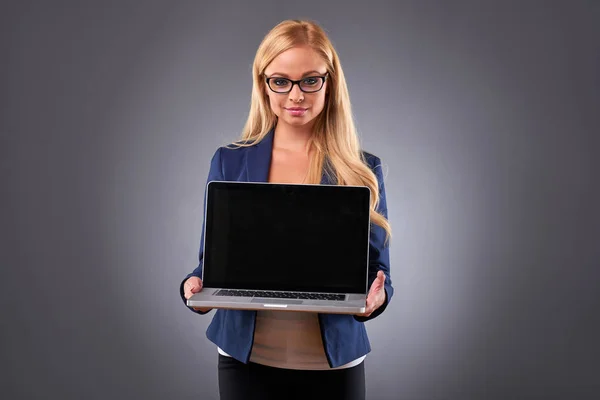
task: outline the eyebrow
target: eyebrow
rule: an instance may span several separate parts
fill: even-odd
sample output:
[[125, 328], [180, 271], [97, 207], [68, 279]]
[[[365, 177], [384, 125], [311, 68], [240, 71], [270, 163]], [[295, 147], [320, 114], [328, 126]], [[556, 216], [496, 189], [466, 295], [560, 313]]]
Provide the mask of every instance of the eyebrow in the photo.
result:
[[[323, 75], [326, 73], [320, 73], [322, 72], [315, 70], [311, 70], [313, 71], [305, 72], [302, 76], [302, 77], [306, 77], [305, 76], [314, 74], [319, 75]], [[289, 78], [289, 75], [283, 73], [275, 72], [269, 75], [271, 76], [280, 75], [280, 76]]]

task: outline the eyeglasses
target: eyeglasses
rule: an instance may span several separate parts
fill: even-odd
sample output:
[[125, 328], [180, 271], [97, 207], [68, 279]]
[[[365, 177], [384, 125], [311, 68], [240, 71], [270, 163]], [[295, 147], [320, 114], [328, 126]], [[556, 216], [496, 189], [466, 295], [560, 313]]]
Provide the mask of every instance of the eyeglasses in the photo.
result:
[[312, 93], [320, 91], [323, 87], [328, 73], [323, 76], [317, 76], [307, 77], [300, 80], [293, 80], [281, 77], [266, 77], [266, 82], [269, 88], [275, 93], [284, 94], [291, 92], [294, 85], [298, 85], [301, 91], [307, 93]]

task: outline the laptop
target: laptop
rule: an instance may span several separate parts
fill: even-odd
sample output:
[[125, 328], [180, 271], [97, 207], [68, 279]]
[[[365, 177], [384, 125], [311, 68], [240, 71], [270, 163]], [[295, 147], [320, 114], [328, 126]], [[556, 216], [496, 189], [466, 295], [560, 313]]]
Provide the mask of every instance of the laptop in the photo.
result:
[[187, 300], [187, 306], [244, 310], [275, 310], [346, 314], [357, 314], [365, 311], [368, 281], [370, 218], [369, 212], [370, 190], [366, 187], [352, 186], [210, 181], [207, 186], [204, 230], [203, 289]]

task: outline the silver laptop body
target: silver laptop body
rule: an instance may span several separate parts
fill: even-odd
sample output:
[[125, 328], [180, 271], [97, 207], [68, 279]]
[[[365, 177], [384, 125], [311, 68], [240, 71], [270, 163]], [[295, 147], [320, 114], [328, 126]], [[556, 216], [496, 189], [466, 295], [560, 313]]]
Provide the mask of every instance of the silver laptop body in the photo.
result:
[[370, 220], [369, 215], [370, 191], [367, 187], [326, 185], [309, 185], [242, 182], [213, 182], [207, 185], [203, 241], [203, 289], [187, 301], [188, 306], [245, 310], [278, 310], [349, 314], [365, 312], [368, 278]]

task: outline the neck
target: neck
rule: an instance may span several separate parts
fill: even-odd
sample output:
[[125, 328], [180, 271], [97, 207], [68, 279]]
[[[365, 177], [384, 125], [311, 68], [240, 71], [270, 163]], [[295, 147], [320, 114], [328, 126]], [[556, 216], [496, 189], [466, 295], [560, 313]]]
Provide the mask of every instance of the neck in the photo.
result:
[[273, 142], [274, 147], [302, 153], [308, 153], [310, 149], [310, 139], [312, 135], [312, 126], [294, 127], [278, 123], [275, 128]]

